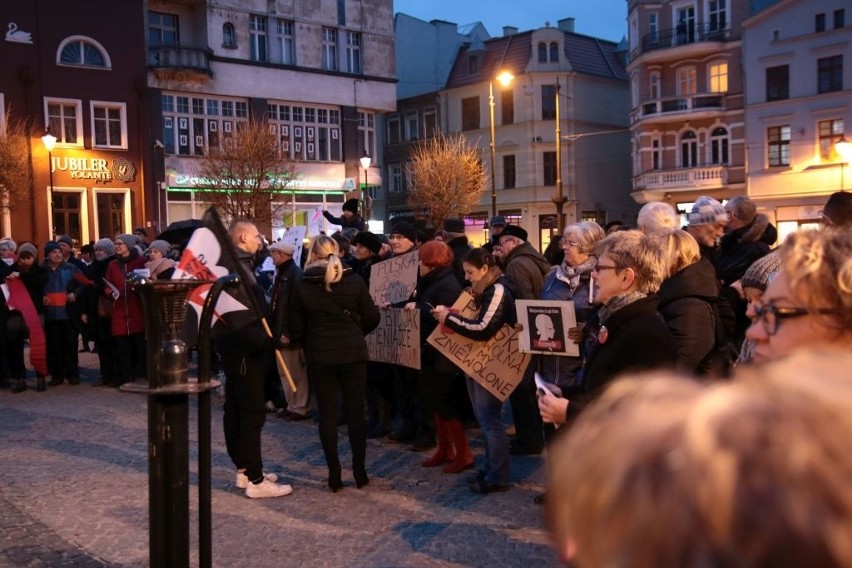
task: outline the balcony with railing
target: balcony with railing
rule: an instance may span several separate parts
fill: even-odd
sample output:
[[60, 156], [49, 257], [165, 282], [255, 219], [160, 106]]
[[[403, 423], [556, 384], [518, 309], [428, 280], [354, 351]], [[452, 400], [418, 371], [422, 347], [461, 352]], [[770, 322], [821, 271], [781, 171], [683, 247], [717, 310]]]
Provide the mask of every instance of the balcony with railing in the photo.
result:
[[713, 165], [709, 166], [666, 170], [648, 171], [633, 178], [633, 190], [646, 190], [687, 191], [702, 188], [717, 188], [726, 186], [728, 182], [728, 165]]
[[182, 45], [161, 45], [149, 47], [149, 65], [157, 74], [167, 76], [176, 74], [194, 76], [198, 79], [205, 79], [214, 76], [210, 67], [210, 57], [212, 53], [209, 49]]
[[677, 115], [689, 114], [688, 118], [697, 119], [712, 115], [726, 109], [726, 93], [702, 93], [690, 95], [663, 98], [642, 103], [638, 109], [634, 109], [632, 116], [632, 122], [634, 123], [640, 120], [647, 122], [666, 121]]
[[[716, 23], [697, 23], [690, 26], [686, 25], [645, 34], [641, 39], [640, 45], [631, 52], [631, 60], [655, 51], [674, 48], [685, 48], [684, 51], [697, 54], [709, 49], [714, 50], [719, 48], [716, 44], [730, 40], [730, 30]], [[669, 54], [660, 54], [661, 59]]]

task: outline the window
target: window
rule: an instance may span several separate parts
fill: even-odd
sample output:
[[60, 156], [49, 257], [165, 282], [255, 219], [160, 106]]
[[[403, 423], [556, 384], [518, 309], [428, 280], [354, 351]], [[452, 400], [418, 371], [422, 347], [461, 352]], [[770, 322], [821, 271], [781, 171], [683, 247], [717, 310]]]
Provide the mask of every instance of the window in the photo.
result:
[[150, 46], [167, 45], [175, 45], [179, 43], [178, 23], [178, 19], [177, 15], [152, 11], [148, 11], [148, 42]]
[[468, 65], [468, 75], [475, 75], [479, 73], [480, 67], [479, 62], [479, 58], [478, 54], [470, 54], [467, 59]]
[[559, 57], [558, 42], [551, 42], [549, 48], [550, 56], [550, 62], [559, 62]]
[[221, 148], [238, 126], [244, 124], [248, 117], [248, 104], [246, 100], [212, 98], [208, 99], [197, 97], [191, 99], [187, 96], [163, 93], [161, 97], [161, 106], [163, 117], [163, 141], [165, 153], [186, 156], [201, 156], [210, 148]]
[[276, 33], [279, 46], [279, 50], [282, 64], [287, 64], [292, 65], [296, 63], [295, 57], [294, 40], [294, 21], [278, 19], [276, 22]]
[[729, 163], [729, 142], [727, 130], [723, 127], [717, 127], [711, 132], [710, 147], [711, 152], [710, 159], [710, 163], [716, 165]]
[[824, 32], [826, 29], [826, 17], [825, 13], [819, 13], [815, 15], [815, 32], [819, 33], [820, 32]]
[[683, 96], [696, 94], [696, 69], [692, 66], [688, 67], [683, 67], [677, 70], [677, 87], [678, 91], [677, 94]]
[[358, 131], [359, 141], [358, 156], [364, 155], [365, 150], [368, 155], [373, 157], [377, 156], [375, 144], [375, 114], [370, 112], [358, 112], [359, 122]]
[[480, 110], [479, 97], [469, 97], [461, 100], [462, 124], [462, 130], [472, 130], [480, 128]]
[[404, 179], [402, 166], [398, 164], [393, 164], [389, 166], [390, 182], [389, 193], [400, 193], [404, 191]]
[[791, 129], [789, 125], [770, 127], [767, 131], [767, 140], [768, 162], [769, 167], [789, 166], [790, 162], [790, 151]]
[[437, 135], [439, 131], [437, 120], [437, 111], [435, 107], [426, 107], [423, 112], [423, 134], [425, 138], [431, 138]]
[[326, 70], [337, 70], [337, 30], [330, 28], [322, 28], [322, 55], [321, 60], [322, 68]]
[[650, 99], [655, 100], [659, 99], [661, 94], [660, 87], [661, 76], [659, 71], [653, 71], [649, 73], [649, 91]]
[[347, 31], [346, 34], [346, 44], [347, 72], [355, 74], [362, 74], [361, 51], [361, 34], [357, 32]]
[[844, 121], [841, 119], [819, 121], [818, 126], [820, 154], [822, 162], [832, 162], [837, 161], [839, 157], [836, 152], [835, 145], [843, 136], [844, 132]]
[[340, 112], [338, 108], [314, 106], [292, 106], [288, 104], [269, 103], [267, 107], [267, 118], [271, 132], [276, 135], [279, 142], [279, 152], [292, 160], [303, 161], [338, 162], [342, 160], [342, 138], [340, 130]]
[[388, 124], [388, 142], [391, 144], [395, 144], [401, 142], [400, 123], [400, 118], [397, 114], [392, 116], [388, 117], [387, 126]]
[[57, 144], [83, 146], [82, 127], [82, 104], [80, 100], [60, 99], [45, 99], [46, 122], [51, 132], [57, 139]]
[[547, 63], [547, 46], [545, 42], [540, 42], [538, 45], [538, 63]]
[[501, 91], [501, 124], [512, 124], [514, 121], [514, 107], [513, 90], [509, 89]]
[[263, 62], [268, 61], [267, 52], [267, 21], [265, 17], [254, 15], [250, 15], [249, 20], [249, 29], [250, 59], [253, 61], [259, 61]]
[[503, 157], [504, 188], [508, 189], [516, 187], [516, 166], [515, 155], [507, 155]]
[[112, 103], [92, 101], [91, 103], [93, 146], [103, 148], [127, 148], [126, 115], [126, 105], [122, 103]]
[[771, 67], [766, 69], [766, 100], [771, 101], [789, 99], [789, 65], [783, 65], [781, 66]]
[[842, 55], [838, 55], [830, 57], [818, 59], [818, 93], [824, 93], [828, 92], [839, 91], [843, 89], [843, 64]]
[[557, 92], [556, 85], [542, 85], [541, 90], [541, 105], [542, 111], [541, 120], [554, 120], [556, 117], [556, 103], [555, 99]]
[[651, 145], [652, 150], [651, 154], [652, 160], [652, 170], [660, 170], [662, 167], [662, 155], [661, 140], [658, 138], [653, 138]]
[[556, 152], [545, 151], [543, 154], [543, 185], [555, 185], [557, 177], [556, 164]]
[[230, 22], [226, 22], [223, 26], [222, 32], [223, 36], [222, 46], [225, 48], [233, 49], [236, 48], [236, 34], [234, 25]]
[[57, 64], [62, 65], [69, 65], [107, 69], [111, 68], [111, 62], [108, 54], [104, 48], [97, 42], [93, 39], [82, 36], [71, 36], [63, 41], [60, 45], [58, 51]]
[[659, 38], [659, 25], [658, 14], [654, 12], [648, 14], [648, 32], [647, 36], [648, 40], [652, 45], [656, 44]]
[[833, 29], [839, 29], [845, 27], [845, 9], [838, 9], [833, 11]]
[[709, 80], [710, 92], [717, 93], [726, 93], [728, 89], [728, 64], [725, 62], [718, 62], [709, 64]]
[[726, 0], [710, 0], [708, 7], [709, 23], [709, 29], [711, 32], [716, 31], [721, 31], [727, 29]]
[[697, 167], [698, 163], [697, 137], [694, 131], [686, 131], [681, 136], [681, 168], [688, 168]]
[[416, 112], [406, 112], [405, 118], [406, 141], [412, 141], [419, 139], [419, 124], [418, 113]]

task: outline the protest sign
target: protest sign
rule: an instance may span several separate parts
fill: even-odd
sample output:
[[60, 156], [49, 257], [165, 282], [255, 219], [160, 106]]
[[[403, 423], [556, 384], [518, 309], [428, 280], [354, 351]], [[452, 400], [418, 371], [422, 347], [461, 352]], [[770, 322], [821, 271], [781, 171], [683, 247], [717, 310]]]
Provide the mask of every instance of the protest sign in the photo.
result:
[[385, 303], [396, 303], [408, 300], [415, 290], [418, 272], [419, 253], [414, 251], [399, 256], [395, 256], [387, 260], [373, 264], [370, 269], [370, 294], [376, 304], [380, 306]]
[[543, 300], [515, 300], [518, 322], [523, 328], [519, 335], [519, 349], [526, 353], [535, 353], [562, 356], [579, 356], [579, 346], [568, 338], [568, 330], [576, 326], [576, 317], [573, 301]]
[[293, 226], [288, 229], [282, 238], [282, 242], [293, 245], [295, 249], [293, 257], [293, 260], [296, 265], [301, 265], [301, 256], [303, 249], [303, 242], [308, 228], [304, 226]]
[[391, 363], [417, 369], [421, 368], [420, 356], [421, 352], [420, 341], [420, 310], [405, 310], [397, 308], [381, 309], [381, 322], [375, 330], [366, 336], [370, 359], [372, 361]]
[[[434, 347], [464, 372], [501, 401], [505, 400], [521, 381], [530, 359], [530, 354], [518, 351], [517, 331], [506, 323], [493, 337], [486, 341], [477, 341], [464, 337], [440, 324], [427, 339], [428, 343]], [[478, 311], [474, 305], [472, 296], [464, 291], [451, 309], [467, 318], [474, 318]]]

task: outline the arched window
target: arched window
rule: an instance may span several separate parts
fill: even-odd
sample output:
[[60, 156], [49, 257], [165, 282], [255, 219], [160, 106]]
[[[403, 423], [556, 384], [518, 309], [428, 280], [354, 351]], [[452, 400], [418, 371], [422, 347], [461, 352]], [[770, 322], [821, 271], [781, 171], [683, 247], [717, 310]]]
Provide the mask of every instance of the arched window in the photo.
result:
[[230, 48], [236, 48], [236, 37], [235, 28], [233, 24], [227, 21], [223, 26], [223, 47]]
[[547, 63], [547, 44], [541, 41], [538, 45], [538, 63]]
[[106, 50], [97, 41], [85, 36], [72, 36], [67, 38], [58, 46], [56, 63], [60, 65], [69, 65], [105, 69], [111, 69], [111, 60]]
[[698, 163], [697, 156], [698, 156], [697, 147], [697, 137], [694, 131], [686, 131], [681, 136], [681, 167], [688, 168], [697, 167]]
[[558, 46], [558, 42], [550, 42], [550, 62], [559, 62]]
[[727, 130], [723, 127], [717, 127], [711, 132], [710, 149], [711, 154], [710, 159], [711, 164], [729, 164], [729, 140]]

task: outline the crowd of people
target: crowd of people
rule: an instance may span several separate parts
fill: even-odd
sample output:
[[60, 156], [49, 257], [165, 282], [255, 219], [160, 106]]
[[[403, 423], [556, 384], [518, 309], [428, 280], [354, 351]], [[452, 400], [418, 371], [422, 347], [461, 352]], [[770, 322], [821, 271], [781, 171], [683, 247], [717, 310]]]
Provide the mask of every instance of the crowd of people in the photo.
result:
[[[530, 244], [527, 231], [497, 215], [489, 221], [490, 241], [476, 249], [469, 244], [462, 219], [449, 219], [430, 237], [407, 222], [394, 223], [387, 236], [367, 231], [354, 200], [347, 201], [337, 234], [313, 237], [298, 264], [295, 246], [279, 241], [267, 245], [254, 224], [243, 219], [232, 224], [228, 235], [240, 261], [257, 280], [250, 283], [261, 304], [270, 306], [268, 331], [258, 324], [215, 339], [226, 382], [224, 424], [227, 449], [237, 469], [237, 484], [252, 498], [286, 496], [293, 489], [263, 467], [259, 441], [270, 401], [276, 401], [284, 421], [308, 420], [313, 396], [331, 492], [344, 488], [337, 427], [346, 424], [356, 488], [367, 486], [367, 438], [383, 438], [416, 451], [434, 450], [421, 464], [455, 475], [475, 466], [465, 427], [478, 423], [486, 453], [469, 479], [470, 490], [481, 495], [509, 490], [513, 456], [536, 455], [549, 447], [553, 486], [536, 500], [547, 504], [559, 548], [588, 566], [617, 563], [630, 555], [650, 559], [637, 565], [696, 563], [703, 556], [740, 550], [723, 548], [731, 522], [759, 532], [762, 517], [731, 495], [725, 518], [714, 518], [705, 508], [719, 484], [764, 504], [769, 497], [749, 477], [769, 474], [779, 458], [770, 452], [762, 459], [744, 459], [762, 451], [762, 439], [776, 439], [775, 420], [758, 420], [753, 413], [790, 413], [815, 435], [823, 435], [805, 414], [809, 399], [826, 405], [831, 413], [851, 410], [848, 397], [822, 392], [836, 383], [806, 388], [755, 369], [809, 347], [833, 348], [839, 354], [852, 348], [852, 193], [835, 192], [825, 204], [821, 229], [795, 231], [779, 246], [776, 229], [748, 197], [736, 197], [723, 204], [707, 196], [697, 199], [682, 228], [680, 216], [666, 203], [650, 203], [641, 208], [634, 228], [583, 221], [569, 224], [543, 255]], [[77, 356], [80, 335], [85, 350], [93, 343], [101, 362], [99, 385], [117, 385], [145, 376], [145, 341], [141, 305], [127, 278], [132, 272], [167, 279], [174, 268], [170, 244], [133, 234], [99, 240], [75, 259], [67, 236], [45, 244], [43, 263], [34, 245], [1, 240], [3, 280], [21, 279], [45, 324], [49, 386], [79, 383]], [[520, 331], [515, 300], [572, 301], [576, 323], [566, 337], [579, 346], [579, 357], [547, 353], [534, 356], [506, 405], [425, 340], [437, 326], [473, 340], [489, 340], [507, 323]], [[365, 337], [380, 323], [380, 310], [392, 307], [420, 311], [421, 369], [370, 361]], [[367, 291], [375, 263], [418, 250], [418, 281], [413, 295], [400, 303], [377, 305]], [[4, 380], [17, 392], [27, 389], [23, 357], [27, 325], [5, 304]], [[666, 537], [637, 510], [668, 491], [669, 525], [684, 529]], [[451, 308], [463, 289], [471, 294], [476, 313], [466, 318]], [[814, 542], [814, 559], [840, 554], [835, 542]], [[643, 531], [654, 532], [668, 557], [644, 549]], [[706, 542], [671, 545], [666, 539], [687, 538], [691, 531], [705, 531]], [[281, 352], [296, 389], [282, 379], [273, 352]], [[795, 368], [807, 384], [824, 379], [800, 362]], [[706, 483], [707, 495], [688, 495], [692, 478]], [[614, 531], [603, 530], [623, 508], [626, 520]], [[707, 465], [708, 446], [721, 455], [718, 467]], [[811, 535], [791, 525], [782, 534], [804, 539]], [[635, 374], [649, 371], [666, 374], [664, 379]], [[260, 268], [270, 255], [274, 273]], [[781, 485], [787, 468], [773, 470]], [[45, 389], [45, 376], [37, 375], [37, 390]], [[852, 514], [849, 499], [838, 515]]]

